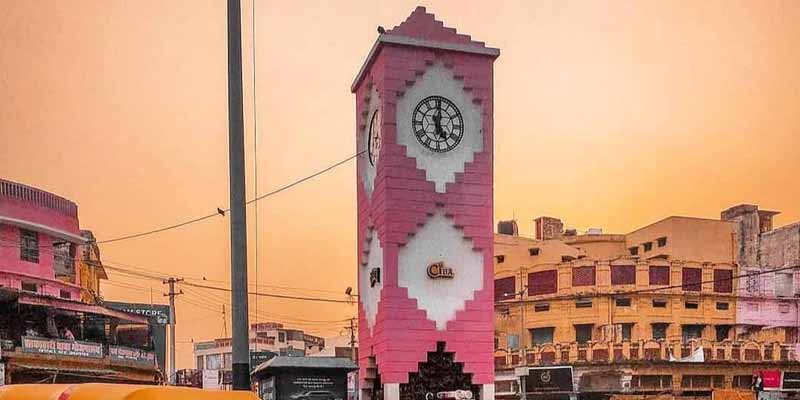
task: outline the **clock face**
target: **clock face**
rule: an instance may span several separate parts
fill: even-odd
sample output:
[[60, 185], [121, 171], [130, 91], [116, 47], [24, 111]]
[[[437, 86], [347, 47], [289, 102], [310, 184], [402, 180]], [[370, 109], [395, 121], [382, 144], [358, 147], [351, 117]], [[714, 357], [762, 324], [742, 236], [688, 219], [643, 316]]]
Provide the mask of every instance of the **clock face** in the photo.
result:
[[379, 110], [375, 110], [372, 115], [368, 133], [368, 152], [370, 164], [374, 167], [377, 163], [380, 152], [382, 137], [381, 139], [380, 118]]
[[433, 151], [443, 153], [454, 149], [460, 143], [464, 133], [464, 121], [461, 113], [453, 102], [441, 96], [428, 96], [418, 103], [412, 115], [412, 127], [415, 135], [420, 144]]

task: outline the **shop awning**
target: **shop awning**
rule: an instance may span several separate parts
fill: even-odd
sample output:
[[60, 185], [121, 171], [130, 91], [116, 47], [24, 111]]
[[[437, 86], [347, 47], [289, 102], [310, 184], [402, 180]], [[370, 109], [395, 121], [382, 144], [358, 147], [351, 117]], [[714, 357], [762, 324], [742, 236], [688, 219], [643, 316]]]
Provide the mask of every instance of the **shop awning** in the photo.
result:
[[84, 313], [107, 316], [131, 323], [148, 324], [148, 318], [144, 316], [124, 312], [96, 305], [43, 296], [21, 292], [19, 295], [18, 302], [24, 304], [51, 307], [58, 309]]

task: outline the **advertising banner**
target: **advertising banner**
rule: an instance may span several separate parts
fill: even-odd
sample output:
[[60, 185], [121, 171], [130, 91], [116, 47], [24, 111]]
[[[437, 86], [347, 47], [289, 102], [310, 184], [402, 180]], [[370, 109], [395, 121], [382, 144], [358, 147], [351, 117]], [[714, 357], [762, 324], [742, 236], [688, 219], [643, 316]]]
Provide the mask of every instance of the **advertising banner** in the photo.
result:
[[127, 362], [132, 362], [147, 365], [155, 365], [155, 352], [119, 346], [109, 346], [109, 355], [112, 361]]
[[107, 307], [117, 310], [145, 316], [149, 317], [151, 324], [150, 328], [152, 336], [153, 345], [156, 351], [156, 359], [160, 370], [165, 372], [166, 346], [166, 326], [169, 322], [170, 310], [168, 305], [113, 302], [108, 301], [103, 304]]
[[303, 400], [347, 400], [347, 395], [346, 380], [345, 375], [334, 379], [334, 376], [318, 372], [304, 371], [293, 371], [280, 376], [277, 380], [278, 385], [277, 389], [277, 393], [280, 399]]
[[102, 345], [98, 343], [77, 341], [73, 341], [50, 339], [35, 337], [22, 337], [22, 350], [26, 353], [31, 353], [78, 357], [93, 358], [103, 358], [103, 350]]
[[783, 372], [783, 383], [782, 388], [785, 390], [800, 390], [800, 372], [791, 372], [785, 371], [787, 372]]
[[757, 371], [757, 375], [761, 377], [763, 381], [762, 380], [764, 390], [779, 390], [781, 386], [781, 370], [761, 370]]
[[203, 389], [220, 389], [219, 376], [219, 370], [202, 370], [202, 385]]
[[573, 374], [572, 367], [565, 367], [556, 367], [530, 368], [525, 378], [525, 393], [531, 393], [574, 392], [573, 379]]
[[251, 372], [257, 367], [263, 363], [272, 359], [277, 356], [277, 353], [269, 351], [250, 351], [250, 370]]

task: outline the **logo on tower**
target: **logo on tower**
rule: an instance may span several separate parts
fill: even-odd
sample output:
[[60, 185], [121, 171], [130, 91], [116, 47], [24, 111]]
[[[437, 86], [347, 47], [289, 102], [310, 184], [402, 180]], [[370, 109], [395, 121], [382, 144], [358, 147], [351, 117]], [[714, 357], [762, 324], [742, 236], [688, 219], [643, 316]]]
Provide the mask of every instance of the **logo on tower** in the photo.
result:
[[431, 264], [427, 267], [427, 272], [428, 276], [432, 279], [445, 278], [451, 279], [455, 276], [452, 268], [445, 267], [443, 260], [435, 263]]

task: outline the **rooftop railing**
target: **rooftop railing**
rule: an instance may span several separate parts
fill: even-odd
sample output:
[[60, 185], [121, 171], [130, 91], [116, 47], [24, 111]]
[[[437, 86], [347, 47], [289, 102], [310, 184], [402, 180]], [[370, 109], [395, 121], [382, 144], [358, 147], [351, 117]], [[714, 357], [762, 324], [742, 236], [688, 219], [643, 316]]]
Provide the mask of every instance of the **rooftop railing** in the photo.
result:
[[0, 180], [0, 196], [16, 199], [41, 206], [49, 208], [70, 217], [77, 218], [77, 205], [70, 201], [61, 197], [48, 192], [25, 185], [1, 179]]

